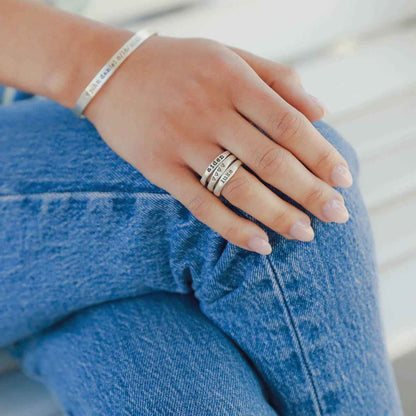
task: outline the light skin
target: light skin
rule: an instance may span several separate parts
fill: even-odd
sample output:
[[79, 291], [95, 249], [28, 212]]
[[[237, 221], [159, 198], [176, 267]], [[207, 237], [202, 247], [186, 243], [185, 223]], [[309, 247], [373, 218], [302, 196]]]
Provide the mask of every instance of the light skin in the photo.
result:
[[[286, 238], [309, 241], [315, 238], [308, 215], [277, 196], [262, 181], [276, 187], [322, 221], [342, 223], [349, 219], [341, 194], [333, 186], [350, 187], [353, 181], [346, 160], [319, 133], [310, 123], [324, 117], [325, 108], [304, 90], [298, 76], [292, 69], [236, 48], [203, 38], [177, 38], [155, 35], [144, 42], [121, 66], [88, 106], [84, 114], [94, 125], [105, 142], [119, 155], [155, 184], [175, 197], [199, 219], [233, 244], [248, 250], [268, 255], [271, 251], [266, 232], [256, 224], [227, 208], [218, 197], [202, 186], [199, 180], [209, 163], [224, 150], [229, 150], [244, 163], [224, 187], [221, 194], [228, 201]], [[132, 36], [132, 32], [111, 27], [45, 6], [21, 0], [1, 0], [0, 5], [0, 83], [45, 96], [71, 109], [81, 92], [110, 57]], [[269, 135], [271, 140], [254, 127], [252, 121]], [[247, 165], [255, 174], [246, 169]]]

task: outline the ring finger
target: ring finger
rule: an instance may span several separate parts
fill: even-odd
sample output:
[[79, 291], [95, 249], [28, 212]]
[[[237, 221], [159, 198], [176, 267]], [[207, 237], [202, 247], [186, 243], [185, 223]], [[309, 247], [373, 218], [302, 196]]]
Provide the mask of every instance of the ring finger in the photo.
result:
[[[273, 230], [287, 238], [292, 238], [304, 241], [309, 241], [313, 239], [314, 233], [310, 225], [310, 218], [303, 212], [279, 197], [262, 183], [242, 166], [236, 172], [228, 181], [222, 190], [221, 195], [225, 198], [233, 205], [239, 208]], [[186, 163], [197, 173], [202, 176], [206, 168], [224, 149], [218, 146], [214, 146], [203, 152], [193, 152], [188, 157]]]
[[336, 190], [311, 172], [289, 151], [268, 138], [238, 113], [234, 112], [230, 117], [228, 123], [224, 123], [219, 138], [220, 144], [232, 152], [265, 181], [281, 191], [300, 204], [318, 218], [326, 222], [334, 222], [343, 223], [348, 220], [349, 214], [345, 207], [342, 195]]

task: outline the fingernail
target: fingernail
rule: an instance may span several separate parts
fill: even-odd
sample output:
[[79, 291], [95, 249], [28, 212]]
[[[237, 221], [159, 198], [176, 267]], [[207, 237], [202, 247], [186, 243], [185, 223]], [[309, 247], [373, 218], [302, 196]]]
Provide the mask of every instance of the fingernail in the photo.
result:
[[272, 252], [272, 248], [268, 241], [266, 240], [262, 237], [256, 236], [252, 236], [248, 242], [248, 245], [249, 249], [263, 255], [267, 255], [271, 253]]
[[309, 93], [310, 98], [320, 107], [323, 112], [324, 116], [331, 114], [331, 112], [326, 105], [322, 102], [316, 97], [310, 94]]
[[348, 168], [344, 165], [340, 164], [334, 168], [331, 175], [331, 179], [335, 185], [336, 186], [345, 187], [349, 187], [353, 184], [353, 179], [351, 174]]
[[299, 220], [301, 221], [296, 222], [291, 228], [289, 232], [290, 235], [296, 239], [302, 241], [309, 241], [313, 240], [314, 236], [314, 232], [310, 225], [307, 221], [303, 220]]
[[325, 218], [329, 221], [340, 223], [346, 222], [349, 218], [349, 214], [345, 206], [341, 201], [337, 200], [332, 200], [323, 205], [322, 212]]

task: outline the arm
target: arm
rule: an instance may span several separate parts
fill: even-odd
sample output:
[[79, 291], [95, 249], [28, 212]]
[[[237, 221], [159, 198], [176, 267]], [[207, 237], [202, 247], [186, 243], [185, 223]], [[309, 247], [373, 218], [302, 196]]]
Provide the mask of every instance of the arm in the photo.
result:
[[0, 5], [0, 60], [0, 84], [8, 85], [29, 92], [47, 97], [67, 107], [72, 107], [83, 89], [106, 61], [131, 35], [130, 31], [121, 30], [69, 13], [38, 3], [25, 0], [1, 0]]
[[[322, 118], [324, 110], [303, 88], [297, 75], [287, 67], [208, 39], [153, 36], [131, 55], [93, 100], [84, 113], [110, 147], [154, 184], [167, 191], [184, 205], [200, 220], [235, 245], [264, 254], [271, 253], [267, 233], [255, 223], [238, 215], [198, 181], [212, 160], [226, 149], [231, 152], [253, 171], [240, 167], [223, 189], [222, 197], [286, 238], [310, 241], [314, 236], [309, 216], [264, 185], [263, 181], [284, 193], [322, 221], [343, 223], [349, 219], [342, 195], [333, 186], [349, 187], [353, 182], [346, 160], [309, 122]], [[105, 62], [131, 36], [130, 32], [117, 29], [50, 8], [21, 0], [2, 0], [0, 7], [0, 39], [0, 58], [4, 63], [0, 70], [0, 82], [50, 98], [67, 107], [72, 107], [81, 92]], [[264, 134], [256, 129], [252, 123], [261, 128]]]

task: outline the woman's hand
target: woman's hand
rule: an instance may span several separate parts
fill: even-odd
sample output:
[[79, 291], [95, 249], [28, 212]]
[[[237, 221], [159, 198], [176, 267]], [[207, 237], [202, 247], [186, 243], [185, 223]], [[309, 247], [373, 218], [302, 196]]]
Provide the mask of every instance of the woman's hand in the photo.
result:
[[[137, 49], [119, 69], [86, 109], [85, 114], [113, 150], [136, 168], [154, 184], [166, 190], [182, 203], [200, 220], [235, 245], [264, 254], [271, 253], [267, 235], [260, 227], [230, 210], [198, 181], [210, 162], [224, 150], [229, 150], [262, 179], [280, 190], [322, 221], [343, 223], [349, 219], [342, 196], [333, 186], [348, 187], [353, 182], [346, 161], [317, 131], [310, 122], [321, 118], [325, 114], [322, 105], [304, 91], [296, 74], [288, 68], [240, 50], [207, 39], [195, 38], [185, 39], [153, 36]], [[241, 209], [286, 238], [310, 241], [314, 236], [308, 215], [280, 198], [263, 184], [257, 177], [242, 166], [224, 187], [222, 194], [231, 204]], [[254, 123], [267, 133], [272, 141], [250, 123]], [[131, 34], [126, 32], [126, 40]]]

